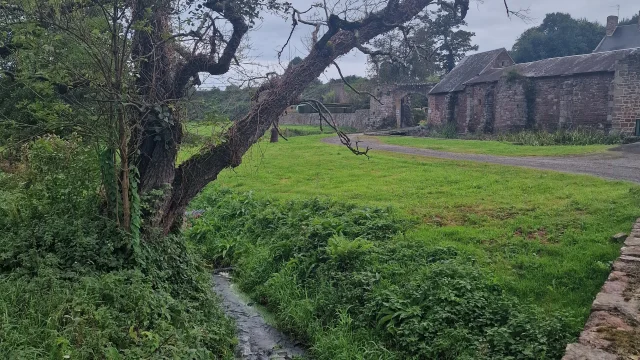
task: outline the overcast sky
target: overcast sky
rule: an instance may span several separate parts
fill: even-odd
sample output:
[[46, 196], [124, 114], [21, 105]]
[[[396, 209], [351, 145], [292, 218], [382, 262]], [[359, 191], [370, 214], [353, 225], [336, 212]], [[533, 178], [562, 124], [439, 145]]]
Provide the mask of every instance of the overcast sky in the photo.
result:
[[[479, 46], [479, 51], [486, 51], [503, 47], [510, 50], [519, 35], [528, 28], [540, 24], [548, 12], [568, 12], [575, 18], [584, 18], [604, 24], [608, 15], [618, 15], [618, 9], [621, 18], [630, 17], [640, 11], [640, 1], [636, 0], [507, 0], [511, 10], [529, 9], [530, 22], [526, 23], [519, 19], [506, 17], [503, 0], [471, 0], [472, 4], [466, 19], [469, 25], [468, 30], [476, 33], [472, 41]], [[254, 31], [250, 32], [249, 41], [251, 48], [249, 54], [252, 61], [274, 69], [278, 69], [277, 52], [285, 42], [290, 30], [290, 22], [273, 15], [267, 15]], [[309, 37], [309, 29], [302, 26], [294, 34], [291, 44], [285, 48], [282, 58], [283, 65], [296, 56], [304, 57], [307, 52], [304, 39]], [[339, 59], [339, 63], [344, 75], [366, 75], [366, 55], [353, 52]], [[290, 0], [296, 8], [304, 8], [314, 1], [308, 0]], [[335, 68], [329, 68], [323, 76], [322, 80], [339, 77]], [[223, 86], [224, 79], [208, 79], [205, 83], [211, 86]]]

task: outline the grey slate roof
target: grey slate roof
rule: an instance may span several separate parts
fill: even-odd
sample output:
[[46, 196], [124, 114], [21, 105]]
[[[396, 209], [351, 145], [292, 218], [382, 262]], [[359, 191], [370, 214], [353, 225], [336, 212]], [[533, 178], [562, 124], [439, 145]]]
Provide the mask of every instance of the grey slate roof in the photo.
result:
[[498, 81], [501, 76], [513, 71], [526, 77], [542, 77], [565, 76], [579, 74], [605, 72], [615, 72], [615, 63], [620, 57], [633, 51], [633, 49], [588, 54], [555, 58], [547, 59], [534, 62], [518, 64], [501, 69], [489, 69], [480, 75], [469, 80], [464, 84], [472, 84]]
[[450, 72], [428, 93], [431, 94], [446, 93], [464, 90], [464, 83], [480, 74], [494, 61], [497, 56], [506, 50], [504, 48], [475, 54], [466, 57]]
[[636, 24], [630, 25], [618, 26], [612, 36], [605, 36], [599, 45], [594, 51], [595, 53], [625, 49], [640, 48], [640, 27]]

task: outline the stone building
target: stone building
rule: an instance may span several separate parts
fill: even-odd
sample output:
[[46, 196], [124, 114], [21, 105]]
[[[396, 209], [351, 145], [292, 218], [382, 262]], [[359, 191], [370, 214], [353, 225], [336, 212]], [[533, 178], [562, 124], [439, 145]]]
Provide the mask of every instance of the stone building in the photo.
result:
[[454, 124], [459, 133], [506, 131], [529, 129], [553, 130], [579, 126], [586, 126], [628, 133], [638, 133], [640, 129], [640, 24], [618, 26], [618, 17], [609, 17], [607, 24], [607, 34], [594, 52], [589, 54], [548, 59], [529, 63], [515, 64], [505, 49], [499, 49], [467, 56], [429, 92], [429, 122], [435, 124]]

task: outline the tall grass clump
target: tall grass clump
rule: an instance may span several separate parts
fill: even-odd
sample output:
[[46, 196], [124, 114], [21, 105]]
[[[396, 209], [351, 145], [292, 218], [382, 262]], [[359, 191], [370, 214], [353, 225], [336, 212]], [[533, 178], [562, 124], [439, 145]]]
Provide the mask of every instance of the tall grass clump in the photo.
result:
[[63, 140], [56, 137], [38, 139], [24, 149], [23, 169], [13, 174], [0, 173], [0, 303], [0, 359], [190, 359], [233, 358], [234, 330], [231, 322], [222, 313], [210, 289], [210, 279], [195, 255], [176, 237], [146, 239], [137, 251], [132, 251], [130, 237], [120, 232], [115, 225], [100, 214], [99, 169], [93, 150], [84, 145], [79, 139]]
[[560, 129], [552, 132], [539, 130], [525, 130], [514, 132], [502, 132], [494, 134], [477, 132], [477, 133], [458, 134], [455, 124], [449, 123], [440, 126], [428, 125], [423, 126], [423, 130], [419, 132], [420, 136], [438, 138], [452, 139], [457, 138], [470, 140], [502, 141], [521, 145], [536, 146], [571, 145], [581, 146], [588, 145], [611, 145], [627, 143], [637, 141], [637, 137], [629, 136], [623, 133], [609, 132], [597, 129], [585, 127], [579, 127], [568, 129]]
[[545, 312], [538, 306], [519, 302], [494, 281], [492, 275], [477, 265], [472, 257], [452, 248], [435, 247], [428, 242], [412, 238], [405, 233], [414, 225], [391, 209], [361, 207], [337, 202], [314, 199], [283, 202], [254, 198], [251, 194], [239, 195], [223, 189], [206, 192], [193, 205], [205, 212], [193, 223], [187, 237], [213, 266], [233, 267], [236, 281], [253, 299], [272, 310], [280, 327], [308, 344], [314, 357], [320, 359], [525, 359], [560, 358], [567, 343], [577, 335], [566, 314]]
[[554, 132], [536, 131], [524, 131], [512, 133], [505, 133], [496, 135], [495, 139], [499, 141], [503, 141], [532, 146], [572, 145], [582, 146], [587, 145], [611, 145], [625, 143], [625, 135], [616, 133], [608, 133], [604, 131], [590, 128], [576, 128], [568, 130], [561, 129]]

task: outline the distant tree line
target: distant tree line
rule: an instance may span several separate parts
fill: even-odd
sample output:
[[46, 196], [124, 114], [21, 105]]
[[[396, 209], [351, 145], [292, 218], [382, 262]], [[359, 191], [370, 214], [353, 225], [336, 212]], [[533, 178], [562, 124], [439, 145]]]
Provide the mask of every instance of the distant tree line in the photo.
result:
[[[249, 87], [240, 87], [236, 85], [228, 85], [224, 90], [217, 88], [192, 92], [191, 100], [187, 106], [187, 116], [188, 120], [215, 122], [234, 120], [246, 114], [251, 104], [251, 98], [257, 89]], [[326, 103], [350, 103], [354, 109], [369, 109], [369, 97], [365, 94], [359, 95], [352, 90], [340, 79], [332, 79], [325, 83], [316, 78], [302, 93], [299, 99], [311, 99]], [[375, 85], [374, 81], [357, 75], [349, 75], [344, 78], [351, 86], [360, 91], [370, 91]], [[293, 58], [288, 66], [294, 66], [301, 59]]]
[[[525, 63], [550, 58], [592, 53], [606, 34], [606, 28], [598, 22], [593, 22], [586, 19], [575, 19], [566, 13], [549, 13], [540, 25], [530, 28], [520, 35], [512, 49], [511, 55], [516, 63]], [[638, 13], [632, 17], [620, 20], [620, 25], [638, 24]]]

